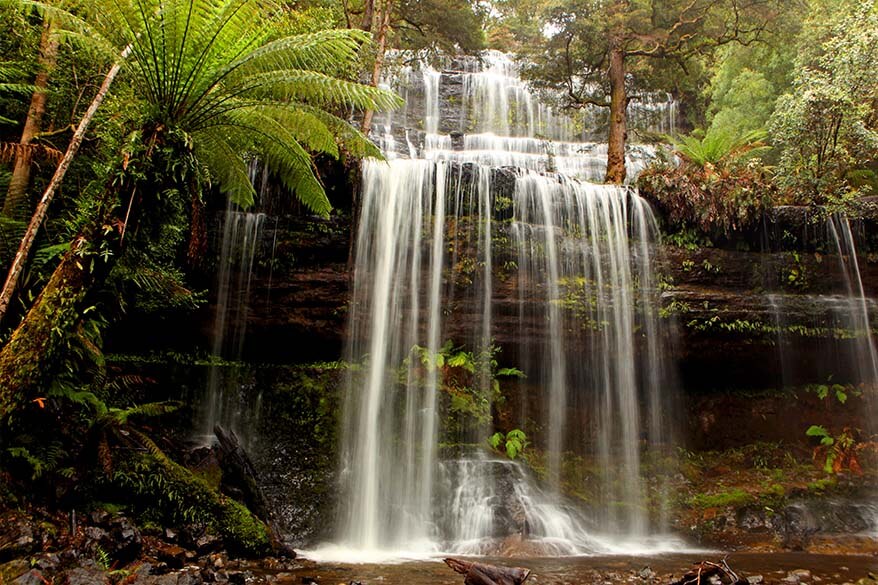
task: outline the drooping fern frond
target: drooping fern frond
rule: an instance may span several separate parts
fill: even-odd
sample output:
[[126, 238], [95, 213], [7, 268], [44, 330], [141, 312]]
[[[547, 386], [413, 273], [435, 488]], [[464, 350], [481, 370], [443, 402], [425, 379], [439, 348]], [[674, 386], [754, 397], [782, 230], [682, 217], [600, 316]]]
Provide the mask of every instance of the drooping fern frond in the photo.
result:
[[109, 408], [102, 416], [97, 419], [96, 423], [105, 426], [121, 426], [126, 425], [131, 417], [156, 417], [171, 413], [179, 409], [183, 404], [179, 401], [164, 401], [160, 402], [146, 403], [126, 408]]

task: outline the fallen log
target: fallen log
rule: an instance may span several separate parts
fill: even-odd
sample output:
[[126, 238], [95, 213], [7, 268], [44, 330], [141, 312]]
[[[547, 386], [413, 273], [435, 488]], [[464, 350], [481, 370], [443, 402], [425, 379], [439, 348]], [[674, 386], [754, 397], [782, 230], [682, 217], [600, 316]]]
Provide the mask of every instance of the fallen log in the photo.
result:
[[464, 585], [520, 585], [526, 581], [530, 574], [530, 569], [515, 567], [501, 567], [451, 558], [447, 558], [443, 561], [456, 572], [465, 576]]
[[694, 564], [693, 569], [683, 575], [681, 579], [672, 583], [671, 585], [709, 585], [715, 582], [716, 577], [724, 585], [749, 585], [748, 580], [740, 577], [734, 572], [724, 558], [720, 563], [716, 563], [709, 561], [703, 561]]

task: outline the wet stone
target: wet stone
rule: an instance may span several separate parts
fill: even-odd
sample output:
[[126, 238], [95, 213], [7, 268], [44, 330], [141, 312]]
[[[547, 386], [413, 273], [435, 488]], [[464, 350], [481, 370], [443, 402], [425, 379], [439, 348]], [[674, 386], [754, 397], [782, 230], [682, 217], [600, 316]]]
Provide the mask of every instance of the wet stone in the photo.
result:
[[31, 570], [21, 575], [11, 582], [14, 585], [44, 585], [46, 581], [41, 572], [35, 569], [31, 569]]

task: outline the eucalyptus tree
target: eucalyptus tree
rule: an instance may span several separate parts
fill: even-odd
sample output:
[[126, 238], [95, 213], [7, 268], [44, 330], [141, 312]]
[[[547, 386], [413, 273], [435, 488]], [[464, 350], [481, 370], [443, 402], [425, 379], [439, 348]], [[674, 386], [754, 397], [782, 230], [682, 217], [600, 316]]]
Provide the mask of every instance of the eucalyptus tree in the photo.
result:
[[122, 66], [118, 82], [128, 84], [138, 101], [125, 110], [123, 145], [97, 196], [85, 201], [75, 237], [47, 284], [0, 352], [0, 420], [6, 420], [51, 377], [74, 340], [82, 317], [95, 309], [95, 294], [122, 253], [131, 246], [146, 248], [160, 240], [168, 214], [198, 211], [208, 193], [222, 192], [244, 208], [254, 201], [255, 192], [247, 173], [247, 159], [257, 155], [301, 202], [315, 214], [326, 216], [331, 208], [311, 159], [313, 152], [337, 157], [343, 151], [355, 156], [380, 156], [376, 148], [338, 114], [353, 108], [383, 110], [397, 107], [401, 101], [394, 94], [348, 80], [343, 72], [355, 72], [360, 48], [370, 37], [361, 30], [330, 30], [300, 35], [286, 35], [284, 6], [271, 0], [95, 0], [84, 19], [50, 2], [30, 2], [55, 23], [65, 38], [115, 59]]

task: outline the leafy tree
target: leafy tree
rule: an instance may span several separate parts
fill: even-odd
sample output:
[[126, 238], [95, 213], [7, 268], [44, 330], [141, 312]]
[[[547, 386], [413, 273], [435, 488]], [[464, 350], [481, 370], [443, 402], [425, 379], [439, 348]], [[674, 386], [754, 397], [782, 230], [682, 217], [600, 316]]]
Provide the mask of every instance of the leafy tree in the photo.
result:
[[878, 141], [878, 63], [878, 7], [869, 1], [831, 3], [834, 8], [827, 19], [827, 7], [817, 4], [805, 26], [800, 40], [796, 74], [791, 91], [781, 97], [771, 121], [771, 128], [775, 143], [781, 151], [778, 173], [780, 186], [811, 201], [825, 202], [859, 194], [878, 184], [876, 180]]
[[791, 87], [794, 66], [796, 30], [781, 30], [770, 39], [770, 43], [745, 46], [736, 44], [728, 45], [721, 50], [719, 62], [713, 69], [710, 82], [705, 92], [709, 102], [706, 112], [709, 132], [720, 131], [731, 134], [741, 134], [764, 129], [774, 110], [776, 99]]
[[482, 4], [468, 0], [394, 0], [390, 2], [379, 0], [365, 0], [360, 2], [343, 3], [348, 27], [358, 27], [378, 35], [383, 15], [389, 8], [388, 23], [389, 33], [388, 46], [398, 49], [417, 51], [444, 51], [448, 53], [459, 51], [470, 53], [484, 49], [484, 36], [482, 30], [485, 9]]
[[671, 89], [680, 72], [698, 63], [697, 59], [721, 46], [735, 42], [747, 44], [761, 39], [785, 8], [796, 0], [615, 0], [609, 1], [576, 0], [545, 5], [545, 25], [540, 31], [540, 37], [548, 31], [549, 39], [531, 39], [529, 56], [534, 62], [533, 75], [541, 85], [561, 92], [563, 104], [569, 108], [603, 107], [609, 109], [608, 159], [606, 181], [619, 184], [626, 179], [625, 144], [627, 137], [626, 107], [641, 92]]
[[244, 207], [253, 202], [254, 190], [247, 176], [246, 156], [258, 156], [306, 206], [319, 215], [327, 215], [331, 208], [312, 164], [309, 151], [338, 157], [340, 141], [351, 155], [380, 155], [374, 147], [347, 122], [326, 110], [338, 108], [388, 109], [400, 105], [395, 95], [324, 73], [355, 66], [360, 45], [369, 37], [360, 31], [336, 30], [293, 36], [278, 35], [284, 12], [271, 0], [115, 0], [96, 5], [93, 18], [84, 19], [46, 3], [37, 3], [42, 13], [66, 31], [67, 37], [117, 59], [126, 46], [131, 56], [123, 62], [122, 77], [142, 99], [128, 124], [129, 134], [100, 194], [85, 207], [76, 236], [45, 288], [0, 353], [0, 420], [6, 420], [52, 370], [66, 339], [93, 302], [92, 295], [128, 247], [145, 249], [161, 234], [164, 213], [183, 206], [196, 211], [213, 185]]

